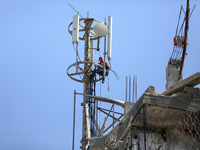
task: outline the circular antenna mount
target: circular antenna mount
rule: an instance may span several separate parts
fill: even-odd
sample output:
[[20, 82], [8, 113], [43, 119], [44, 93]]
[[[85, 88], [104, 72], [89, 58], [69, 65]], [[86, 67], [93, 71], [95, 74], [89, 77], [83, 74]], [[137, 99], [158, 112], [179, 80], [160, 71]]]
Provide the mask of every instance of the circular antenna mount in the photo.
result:
[[[94, 63], [96, 62], [88, 61], [81, 61], [70, 65], [67, 70], [67, 75], [72, 79], [78, 82], [84, 83], [85, 80], [90, 77], [92, 73], [91, 70], [93, 70], [92, 67], [94, 65], [99, 66], [99, 64]], [[88, 69], [86, 70], [84, 70], [84, 65], [88, 65]], [[97, 82], [101, 80], [102, 79], [96, 78], [95, 81], [97, 81]], [[78, 69], [76, 72], [76, 68]]]

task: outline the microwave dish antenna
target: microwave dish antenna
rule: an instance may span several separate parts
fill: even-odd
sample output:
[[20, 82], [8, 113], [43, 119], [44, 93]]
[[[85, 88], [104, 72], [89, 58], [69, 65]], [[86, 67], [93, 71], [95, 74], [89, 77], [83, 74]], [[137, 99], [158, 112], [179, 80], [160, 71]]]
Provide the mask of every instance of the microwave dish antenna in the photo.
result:
[[108, 31], [108, 29], [106, 25], [102, 23], [97, 23], [94, 27], [94, 29], [93, 29], [96, 35], [101, 36], [99, 37], [103, 37], [107, 35]]

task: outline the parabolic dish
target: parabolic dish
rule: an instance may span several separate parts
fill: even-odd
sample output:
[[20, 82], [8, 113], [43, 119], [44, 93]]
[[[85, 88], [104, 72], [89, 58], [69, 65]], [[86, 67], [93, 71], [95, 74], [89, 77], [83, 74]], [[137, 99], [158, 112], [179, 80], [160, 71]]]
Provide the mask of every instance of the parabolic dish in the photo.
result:
[[106, 36], [108, 32], [108, 29], [106, 25], [102, 23], [97, 23], [94, 27], [94, 29], [93, 29], [96, 35], [100, 36], [101, 37]]

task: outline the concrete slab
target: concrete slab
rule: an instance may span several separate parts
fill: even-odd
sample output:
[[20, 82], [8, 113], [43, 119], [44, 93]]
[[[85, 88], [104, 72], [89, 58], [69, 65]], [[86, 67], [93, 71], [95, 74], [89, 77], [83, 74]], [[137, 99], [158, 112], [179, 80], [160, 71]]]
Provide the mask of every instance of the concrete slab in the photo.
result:
[[184, 91], [184, 89], [186, 86], [193, 87], [199, 84], [200, 84], [200, 72], [198, 72], [193, 75], [187, 78], [176, 84], [172, 86], [166, 91], [161, 94], [167, 95], [171, 95], [175, 93], [182, 92]]

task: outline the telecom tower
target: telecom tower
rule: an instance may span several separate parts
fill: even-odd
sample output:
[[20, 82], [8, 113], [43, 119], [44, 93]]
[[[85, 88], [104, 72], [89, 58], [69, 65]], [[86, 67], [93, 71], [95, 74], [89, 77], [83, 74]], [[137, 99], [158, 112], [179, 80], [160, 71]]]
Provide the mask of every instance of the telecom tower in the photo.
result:
[[[92, 18], [79, 18], [82, 16], [78, 13], [77, 15], [73, 16], [73, 22], [70, 23], [68, 29], [69, 32], [72, 36], [72, 43], [76, 45], [75, 47], [76, 53], [76, 62], [69, 66], [67, 70], [67, 75], [72, 79], [78, 82], [83, 83], [83, 103], [81, 104], [83, 107], [83, 114], [82, 119], [83, 117], [82, 128], [82, 139], [81, 141], [82, 145], [81, 149], [85, 150], [90, 146], [88, 139], [92, 137], [97, 136], [99, 129], [97, 122], [98, 117], [97, 114], [97, 102], [94, 98], [95, 96], [95, 92], [96, 82], [101, 81], [103, 84], [105, 80], [105, 63], [106, 55], [109, 62], [111, 59], [111, 54], [112, 32], [112, 16], [108, 16], [108, 26], [106, 26], [106, 18], [104, 23], [96, 19]], [[97, 64], [93, 59], [93, 51], [99, 51], [100, 47], [100, 40], [104, 37], [104, 65]], [[84, 61], [80, 60], [79, 52], [78, 47], [79, 49], [79, 40], [84, 41]], [[98, 66], [99, 67], [103, 68], [103, 75], [101, 78], [97, 78], [96, 74]], [[96, 41], [96, 47], [93, 46]], [[106, 49], [107, 46], [107, 51]]]
[[[74, 95], [83, 95], [83, 100], [82, 104], [83, 108], [81, 150], [124, 150], [131, 149], [129, 150], [166, 149], [174, 150], [177, 149], [185, 149], [183, 150], [193, 149], [200, 150], [200, 89], [194, 87], [200, 84], [200, 72], [197, 73], [183, 80], [182, 79], [182, 72], [187, 44], [187, 37], [190, 0], [187, 0], [187, 11], [182, 24], [185, 24], [185, 32], [182, 34], [176, 33], [174, 41], [174, 49], [168, 64], [168, 68], [171, 68], [167, 74], [169, 74], [167, 86], [167, 90], [162, 93], [155, 92], [155, 87], [150, 86], [144, 92], [138, 100], [130, 102], [131, 95], [130, 91], [129, 94], [129, 102], [127, 101], [128, 97], [128, 77], [126, 80], [126, 101], [124, 102], [114, 99], [96, 96], [95, 92], [96, 84], [99, 81], [104, 83], [106, 72], [105, 63], [100, 65], [93, 61], [93, 51], [99, 51], [100, 47], [100, 40], [104, 38], [104, 62], [106, 57], [110, 62], [111, 58], [112, 26], [112, 17], [108, 16], [108, 27], [106, 24], [106, 18], [104, 23], [93, 18], [79, 18], [80, 14], [73, 16], [73, 22], [71, 22], [68, 29], [70, 34], [72, 35], [72, 43], [76, 45], [76, 62], [68, 67], [67, 71], [67, 75], [72, 79], [83, 84], [83, 93], [78, 93], [74, 92]], [[79, 46], [79, 40], [83, 40], [85, 42], [84, 47], [84, 61], [80, 60], [78, 48]], [[101, 111], [107, 115], [104, 120], [101, 129], [98, 123], [98, 115], [97, 111]], [[98, 101], [101, 101], [112, 104], [110, 110], [98, 107]], [[118, 105], [124, 107], [124, 113], [119, 113], [114, 110], [114, 105]], [[96, 75], [98, 66], [99, 67], [103, 68], [103, 74], [98, 79]], [[109, 115], [114, 121], [105, 129], [105, 123]], [[75, 125], [75, 105], [76, 98], [74, 98], [74, 115], [73, 128]], [[74, 150], [74, 127], [73, 130], [73, 139], [72, 150]], [[129, 75], [129, 91], [131, 90], [131, 81]], [[108, 129], [113, 126], [113, 129], [107, 133]], [[114, 116], [114, 112], [117, 113], [119, 117]], [[181, 27], [179, 31], [183, 32], [183, 27]], [[97, 47], [93, 46], [96, 41]], [[113, 125], [117, 122], [120, 122], [115, 126]]]

